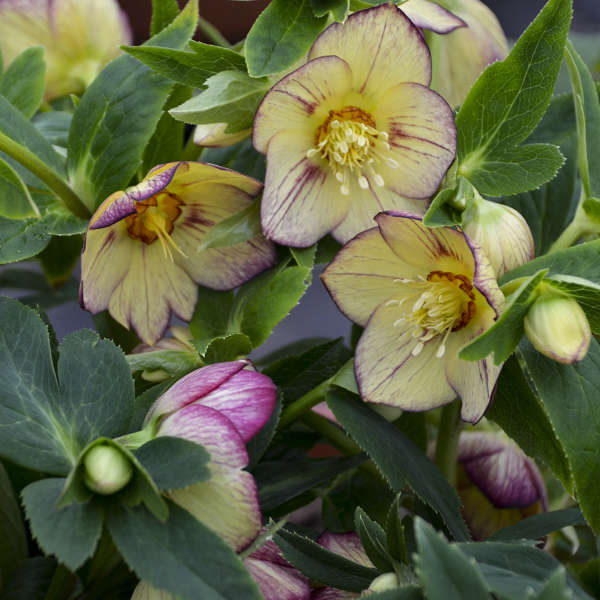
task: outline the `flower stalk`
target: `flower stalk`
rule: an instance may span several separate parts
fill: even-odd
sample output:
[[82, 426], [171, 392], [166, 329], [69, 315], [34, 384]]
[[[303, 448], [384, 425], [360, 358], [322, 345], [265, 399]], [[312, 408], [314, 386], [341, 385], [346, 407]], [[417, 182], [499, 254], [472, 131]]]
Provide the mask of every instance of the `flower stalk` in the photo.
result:
[[316, 387], [308, 392], [285, 408], [282, 413], [279, 424], [279, 428], [283, 429], [307, 413], [312, 408], [323, 400], [326, 393], [331, 383], [331, 379], [327, 379]]
[[442, 408], [435, 454], [435, 463], [452, 486], [456, 488], [457, 476], [457, 467], [458, 445], [462, 424], [460, 417], [460, 402], [456, 400]]

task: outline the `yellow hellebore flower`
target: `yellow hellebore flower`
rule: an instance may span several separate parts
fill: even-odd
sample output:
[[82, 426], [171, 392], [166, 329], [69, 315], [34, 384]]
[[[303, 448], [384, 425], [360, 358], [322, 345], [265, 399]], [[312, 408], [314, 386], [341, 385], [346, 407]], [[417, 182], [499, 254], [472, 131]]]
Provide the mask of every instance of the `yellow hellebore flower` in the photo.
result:
[[424, 226], [420, 217], [406, 213], [386, 212], [376, 216], [377, 227], [361, 233], [344, 246], [321, 276], [334, 301], [346, 316], [365, 328], [357, 347], [355, 357], [355, 372], [361, 396], [365, 401], [412, 411], [428, 410], [450, 402], [458, 395], [462, 400], [462, 420], [476, 422], [482, 417], [489, 403], [500, 369], [490, 358], [474, 362], [458, 359], [459, 349], [493, 325], [504, 302], [504, 297], [497, 284], [492, 267], [484, 253], [462, 232], [446, 227], [431, 229]]
[[33, 46], [44, 46], [46, 66], [45, 99], [49, 100], [73, 93], [79, 94], [88, 86], [107, 63], [121, 53], [120, 45], [132, 43], [131, 32], [127, 18], [116, 0], [7, 0], [0, 2], [0, 44], [5, 64], [9, 64], [13, 59], [26, 49]]
[[153, 168], [141, 183], [127, 190], [114, 193], [101, 204], [91, 219], [82, 256], [80, 300], [83, 307], [93, 313], [108, 309], [113, 318], [126, 327], [133, 327], [144, 343], [151, 345], [160, 339], [168, 325], [171, 311], [186, 322], [191, 319], [197, 296], [197, 284], [219, 290], [233, 289], [275, 263], [275, 247], [261, 236], [230, 246], [197, 251], [202, 240], [211, 227], [248, 206], [262, 187], [258, 181], [228, 169], [208, 164], [189, 162], [174, 162]]
[[426, 209], [426, 201], [436, 190], [455, 154], [456, 134], [452, 110], [440, 96], [428, 88], [431, 78], [431, 61], [429, 51], [420, 32], [394, 4], [384, 4], [352, 14], [346, 22], [333, 24], [322, 33], [310, 50], [307, 63], [278, 82], [266, 95], [256, 114], [253, 135], [254, 148], [267, 155], [267, 168], [261, 216], [264, 235], [280, 243], [301, 247], [309, 246], [329, 232], [342, 242], [373, 225], [373, 216], [384, 209], [398, 209], [421, 213]]

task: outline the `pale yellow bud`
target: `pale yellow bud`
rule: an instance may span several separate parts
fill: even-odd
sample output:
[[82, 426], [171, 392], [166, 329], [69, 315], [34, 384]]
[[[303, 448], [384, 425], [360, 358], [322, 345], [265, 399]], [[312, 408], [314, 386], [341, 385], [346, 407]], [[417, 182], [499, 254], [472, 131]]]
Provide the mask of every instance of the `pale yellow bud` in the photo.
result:
[[392, 572], [388, 572], [381, 575], [374, 579], [369, 586], [368, 591], [376, 593], [382, 592], [395, 589], [399, 587], [399, 582], [396, 574]]
[[221, 147], [230, 146], [247, 138], [253, 130], [251, 128], [243, 130], [239, 132], [231, 133], [226, 133], [228, 123], [214, 123], [210, 124], [205, 124], [196, 126], [193, 139], [195, 144], [206, 147]]
[[88, 451], [83, 459], [84, 471], [84, 481], [88, 488], [97, 493], [103, 495], [110, 495], [122, 489], [131, 479], [133, 472], [133, 467], [125, 455], [116, 448], [105, 444], [101, 444], [95, 446]]
[[577, 362], [583, 359], [588, 351], [591, 339], [590, 325], [584, 312], [576, 300], [567, 295], [552, 291], [548, 291], [541, 294], [529, 310], [524, 321], [525, 333], [535, 348], [544, 355], [560, 363], [569, 364]]

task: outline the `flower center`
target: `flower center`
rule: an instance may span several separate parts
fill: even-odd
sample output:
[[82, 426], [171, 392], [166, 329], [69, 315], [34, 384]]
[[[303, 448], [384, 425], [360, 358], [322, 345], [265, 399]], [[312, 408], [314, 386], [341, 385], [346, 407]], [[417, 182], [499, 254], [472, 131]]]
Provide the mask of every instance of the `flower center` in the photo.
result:
[[149, 245], [158, 239], [166, 256], [173, 260], [171, 248], [185, 256], [172, 239], [171, 234], [174, 228], [174, 223], [181, 213], [180, 205], [185, 203], [177, 196], [170, 193], [159, 193], [145, 200], [136, 203], [136, 213], [126, 217], [125, 222], [129, 236], [134, 239], [138, 239]]
[[468, 324], [475, 314], [475, 296], [472, 283], [467, 276], [439, 271], [431, 271], [425, 279], [421, 276], [417, 279], [400, 279], [394, 280], [410, 287], [414, 292], [413, 296], [407, 295], [401, 300], [391, 300], [386, 303], [390, 306], [396, 304], [400, 306], [407, 302], [413, 302], [410, 312], [406, 311], [405, 316], [393, 322], [395, 327], [407, 321], [411, 325], [406, 333], [419, 340], [412, 352], [414, 356], [418, 355], [422, 350], [426, 342], [438, 336], [443, 336], [435, 356], [439, 358], [444, 355], [446, 340], [451, 332], [460, 330]]
[[390, 148], [387, 133], [376, 129], [376, 124], [371, 114], [357, 107], [347, 106], [338, 111], [330, 111], [328, 117], [318, 128], [315, 134], [315, 147], [308, 150], [307, 158], [318, 154], [327, 161], [336, 178], [341, 184], [340, 188], [342, 195], [350, 195], [350, 178], [356, 178], [361, 188], [365, 189], [369, 187], [368, 175], [377, 186], [384, 186], [383, 177], [374, 169], [379, 164], [385, 162], [390, 168], [398, 168], [398, 163], [387, 155]]

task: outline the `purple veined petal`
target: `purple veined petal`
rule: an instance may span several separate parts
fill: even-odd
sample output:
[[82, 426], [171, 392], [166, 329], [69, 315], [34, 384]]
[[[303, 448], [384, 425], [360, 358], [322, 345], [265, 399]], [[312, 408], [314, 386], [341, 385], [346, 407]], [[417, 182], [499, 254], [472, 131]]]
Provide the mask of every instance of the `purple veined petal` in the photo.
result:
[[198, 401], [250, 364], [247, 359], [213, 364], [196, 370], [181, 378], [162, 395], [156, 401], [147, 414], [145, 424], [149, 423], [152, 418], [178, 410], [187, 405]]
[[261, 205], [261, 220], [264, 233], [266, 237], [279, 243], [295, 247], [309, 247], [337, 226], [347, 213], [351, 197], [342, 195], [339, 183], [330, 169], [321, 159], [313, 157], [307, 158], [306, 153], [314, 143], [312, 134], [299, 131], [283, 131], [274, 136], [269, 143], [265, 189]]
[[294, 568], [251, 557], [244, 560], [244, 563], [257, 583], [265, 600], [310, 600], [311, 596], [311, 592], [307, 578]]
[[324, 56], [335, 55], [346, 61], [352, 70], [354, 89], [363, 96], [376, 98], [384, 90], [391, 86], [408, 81], [429, 85], [431, 78], [431, 60], [429, 50], [420, 32], [398, 8], [389, 2], [373, 8], [359, 11], [350, 16], [344, 24], [336, 23], [327, 28], [317, 39], [309, 53], [309, 60]]
[[449, 403], [455, 398], [456, 394], [447, 381], [445, 367], [445, 355], [441, 358], [436, 357], [441, 341], [438, 336], [424, 343], [422, 349], [417, 355], [413, 354], [419, 341], [412, 336], [414, 326], [405, 320], [406, 311], [401, 311], [396, 305], [388, 306], [384, 304], [376, 310], [367, 324], [357, 346], [355, 356], [355, 372], [358, 385], [362, 398], [367, 402], [392, 406], [409, 411], [423, 411]]
[[266, 95], [256, 113], [253, 134], [253, 144], [259, 152], [266, 153], [269, 142], [278, 132], [289, 130], [300, 130], [314, 138], [318, 128], [328, 116], [329, 111], [343, 108], [345, 99], [351, 89], [352, 81], [352, 73], [348, 64], [337, 56], [322, 56], [297, 69], [278, 82]]
[[244, 442], [250, 440], [263, 426], [269, 419], [273, 411], [277, 396], [277, 388], [268, 376], [250, 370], [240, 370], [229, 379], [201, 399], [202, 405], [213, 408], [229, 418], [238, 430]]
[[144, 180], [135, 186], [128, 188], [127, 193], [131, 198], [137, 202], [145, 200], [162, 191], [170, 184], [174, 177], [177, 170], [183, 163], [178, 162], [176, 163], [171, 163], [157, 167], [150, 171]]
[[422, 29], [427, 29], [439, 34], [446, 34], [451, 32], [460, 27], [466, 27], [466, 23], [461, 19], [437, 3], [426, 0], [408, 0], [399, 7], [402, 12], [410, 19], [413, 24]]
[[360, 540], [359, 536], [355, 533], [347, 533], [339, 534], [326, 531], [318, 538], [318, 543], [323, 547], [331, 552], [338, 554], [354, 562], [367, 567], [372, 567], [374, 566], [368, 557]]

